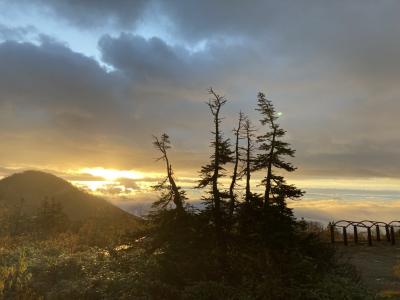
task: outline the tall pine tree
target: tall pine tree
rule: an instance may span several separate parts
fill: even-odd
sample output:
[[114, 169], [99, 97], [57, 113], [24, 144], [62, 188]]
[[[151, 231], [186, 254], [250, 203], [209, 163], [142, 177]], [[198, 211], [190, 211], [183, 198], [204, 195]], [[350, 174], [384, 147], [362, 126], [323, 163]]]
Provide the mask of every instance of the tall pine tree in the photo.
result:
[[279, 116], [270, 100], [266, 98], [265, 94], [260, 92], [258, 95], [258, 101], [256, 110], [259, 111], [262, 117], [260, 120], [261, 124], [267, 129], [266, 133], [257, 137], [260, 152], [257, 156], [255, 162], [255, 170], [264, 170], [266, 174], [262, 182], [265, 187], [263, 203], [265, 210], [272, 204], [278, 205], [284, 209], [286, 199], [295, 199], [302, 196], [304, 193], [293, 185], [288, 185], [281, 173], [283, 171], [292, 172], [297, 169], [291, 163], [286, 160], [287, 157], [293, 157], [296, 151], [291, 148], [289, 143], [283, 141], [286, 131], [281, 128], [277, 121]]
[[212, 136], [211, 147], [213, 151], [210, 157], [210, 162], [206, 165], [202, 166], [200, 173], [201, 178], [198, 185], [199, 188], [210, 187], [210, 198], [205, 200], [211, 207], [215, 229], [216, 241], [219, 254], [220, 263], [223, 264], [224, 257], [226, 252], [226, 243], [225, 236], [224, 219], [226, 204], [224, 200], [226, 193], [220, 191], [219, 182], [219, 178], [225, 175], [224, 172], [224, 165], [232, 161], [232, 152], [230, 148], [230, 143], [229, 139], [224, 138], [220, 127], [222, 118], [221, 118], [220, 113], [223, 106], [227, 100], [222, 96], [218, 94], [210, 87], [209, 92], [211, 97], [208, 103], [207, 103], [213, 118], [213, 123], [214, 131], [212, 131]]
[[233, 131], [235, 138], [235, 145], [233, 155], [233, 172], [231, 177], [231, 181], [229, 189], [229, 196], [230, 200], [229, 205], [229, 217], [231, 221], [234, 211], [236, 199], [235, 190], [239, 174], [239, 169], [238, 171], [240, 159], [240, 148], [239, 144], [241, 137], [241, 133], [243, 126], [244, 119], [244, 115], [241, 111], [239, 114], [238, 125]]
[[243, 137], [246, 141], [245, 146], [240, 148], [244, 152], [243, 157], [244, 167], [241, 173], [242, 176], [245, 177], [245, 201], [248, 203], [252, 198], [251, 187], [250, 183], [251, 177], [251, 173], [254, 168], [254, 163], [255, 137], [254, 132], [257, 130], [253, 127], [249, 118], [245, 116], [242, 133]]

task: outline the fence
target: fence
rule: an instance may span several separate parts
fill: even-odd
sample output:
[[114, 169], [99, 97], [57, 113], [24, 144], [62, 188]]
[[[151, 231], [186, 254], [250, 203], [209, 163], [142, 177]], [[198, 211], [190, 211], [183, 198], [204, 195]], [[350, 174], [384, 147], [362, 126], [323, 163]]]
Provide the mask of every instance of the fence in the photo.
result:
[[[388, 223], [377, 221], [366, 220], [360, 221], [353, 221], [342, 220], [335, 222], [331, 222], [329, 223], [331, 239], [332, 244], [336, 242], [337, 230], [339, 227], [342, 230], [343, 242], [346, 247], [348, 244], [348, 229], [351, 228], [353, 229], [353, 240], [355, 244], [359, 244], [359, 230], [366, 230], [367, 234], [367, 241], [369, 246], [372, 246], [372, 231], [375, 230], [375, 239], [377, 242], [386, 241], [393, 245], [396, 243], [395, 228], [400, 228], [400, 221], [392, 221]], [[382, 230], [384, 233], [385, 237], [382, 237]]]

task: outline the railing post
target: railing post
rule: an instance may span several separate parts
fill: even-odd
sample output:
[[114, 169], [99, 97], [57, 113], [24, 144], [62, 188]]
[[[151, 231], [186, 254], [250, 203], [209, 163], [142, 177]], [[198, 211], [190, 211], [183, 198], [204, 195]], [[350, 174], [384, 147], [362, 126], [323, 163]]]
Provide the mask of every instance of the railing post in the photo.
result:
[[330, 229], [331, 239], [331, 243], [335, 243], [335, 239], [334, 226], [333, 224], [330, 224]]
[[395, 245], [395, 233], [394, 228], [392, 225], [390, 229], [391, 235], [391, 244], [394, 245]]
[[391, 240], [390, 234], [389, 227], [388, 225], [385, 225], [386, 237], [387, 241], [390, 242]]
[[381, 241], [380, 232], [380, 230], [379, 225], [376, 225], [376, 239], [377, 241]]
[[357, 244], [358, 242], [358, 237], [357, 226], [355, 225], [353, 225], [354, 237], [354, 243]]
[[347, 232], [346, 227], [343, 227], [343, 237], [344, 245], [347, 246], [348, 244], [347, 236]]
[[372, 246], [372, 241], [371, 232], [371, 228], [369, 227], [367, 228], [368, 240], [368, 245], [371, 246]]

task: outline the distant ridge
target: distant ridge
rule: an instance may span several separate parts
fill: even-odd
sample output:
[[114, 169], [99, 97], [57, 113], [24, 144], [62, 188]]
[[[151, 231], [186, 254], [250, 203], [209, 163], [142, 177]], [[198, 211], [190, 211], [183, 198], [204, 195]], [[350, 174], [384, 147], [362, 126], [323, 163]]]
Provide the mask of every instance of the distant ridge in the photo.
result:
[[45, 199], [50, 200], [54, 199], [57, 202], [61, 203], [63, 210], [70, 219], [76, 221], [85, 220], [91, 218], [101, 218], [106, 219], [110, 218], [118, 222], [138, 220], [138, 218], [126, 212], [100, 197], [92, 195], [77, 188], [67, 181], [52, 174], [40, 171], [30, 171], [32, 170], [11, 175], [0, 180], [0, 204], [9, 207], [18, 205], [22, 202], [22, 211], [27, 214], [32, 215], [36, 214], [37, 210], [42, 204]]

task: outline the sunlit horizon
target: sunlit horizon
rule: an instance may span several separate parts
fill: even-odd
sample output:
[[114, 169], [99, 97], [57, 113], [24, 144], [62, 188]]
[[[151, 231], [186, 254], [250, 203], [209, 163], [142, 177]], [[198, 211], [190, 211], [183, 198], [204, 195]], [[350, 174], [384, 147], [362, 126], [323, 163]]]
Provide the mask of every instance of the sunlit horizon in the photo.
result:
[[[317, 178], [313, 177], [303, 178], [297, 176], [289, 179], [289, 183], [294, 184], [307, 192], [301, 201], [288, 201], [288, 206], [294, 208], [295, 214], [299, 217], [324, 223], [334, 219], [354, 217], [360, 219], [375, 217], [384, 220], [396, 219], [397, 215], [396, 211], [400, 208], [400, 180], [396, 178]], [[155, 172], [148, 172], [131, 169], [129, 170], [96, 166], [68, 170], [67, 175], [53, 172], [79, 188], [96, 195], [100, 196], [129, 211], [136, 207], [147, 207], [160, 196], [152, 187], [166, 175], [162, 171], [162, 166]], [[198, 202], [201, 198], [202, 190], [196, 189], [197, 177], [187, 177], [187, 172], [181, 172], [177, 171], [175, 175], [177, 181], [187, 193], [190, 202]], [[259, 185], [263, 175], [257, 172], [250, 182], [255, 192], [262, 193], [262, 189]], [[226, 187], [229, 185], [229, 178], [221, 179], [221, 184]], [[239, 181], [238, 193], [243, 193], [243, 182]], [[87, 176], [78, 180], [77, 176]]]

